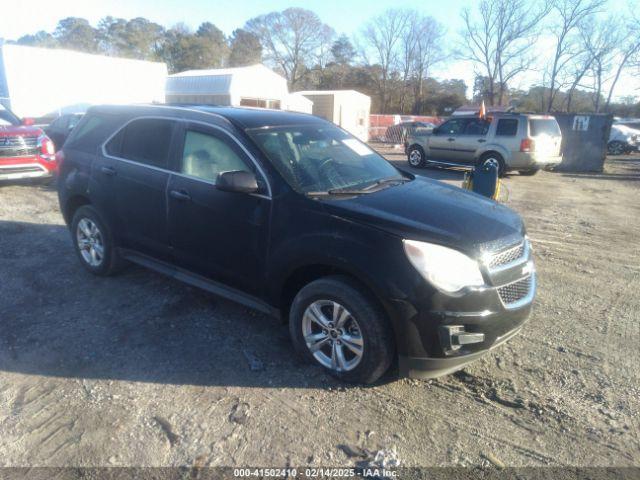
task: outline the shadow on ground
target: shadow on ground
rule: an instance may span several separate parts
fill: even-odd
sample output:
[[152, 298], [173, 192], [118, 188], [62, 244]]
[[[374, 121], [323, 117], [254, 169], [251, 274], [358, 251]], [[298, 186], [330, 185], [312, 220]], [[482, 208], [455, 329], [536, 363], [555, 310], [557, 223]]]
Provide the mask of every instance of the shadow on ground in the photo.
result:
[[[0, 221], [0, 369], [25, 374], [78, 378], [109, 379], [174, 384], [217, 385], [255, 387], [315, 387], [348, 386], [333, 379], [319, 368], [300, 361], [294, 353], [286, 326], [279, 321], [142, 268], [131, 266], [119, 275], [107, 278], [95, 277], [83, 269], [73, 250], [68, 230], [61, 225]], [[385, 382], [393, 379], [392, 372]]]

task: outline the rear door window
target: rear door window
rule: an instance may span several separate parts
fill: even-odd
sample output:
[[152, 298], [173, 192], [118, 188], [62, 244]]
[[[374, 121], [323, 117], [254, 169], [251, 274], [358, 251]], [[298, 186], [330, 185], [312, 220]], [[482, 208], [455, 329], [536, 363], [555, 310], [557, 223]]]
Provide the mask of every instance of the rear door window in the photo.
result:
[[107, 151], [111, 153], [119, 151], [119, 157], [152, 166], [165, 169], [168, 168], [169, 158], [169, 154], [173, 132], [175, 127], [175, 122], [171, 120], [161, 119], [139, 119], [131, 122], [125, 127], [123, 131], [112, 140], [114, 142], [120, 141], [119, 150], [117, 145], [107, 146]]
[[518, 126], [518, 119], [499, 119], [497, 123], [496, 132], [496, 136], [514, 136], [517, 134]]
[[556, 120], [552, 118], [548, 119], [529, 119], [529, 123], [530, 135], [534, 137], [540, 135], [544, 135], [556, 137], [557, 136], [561, 136], [561, 132], [558, 125]]

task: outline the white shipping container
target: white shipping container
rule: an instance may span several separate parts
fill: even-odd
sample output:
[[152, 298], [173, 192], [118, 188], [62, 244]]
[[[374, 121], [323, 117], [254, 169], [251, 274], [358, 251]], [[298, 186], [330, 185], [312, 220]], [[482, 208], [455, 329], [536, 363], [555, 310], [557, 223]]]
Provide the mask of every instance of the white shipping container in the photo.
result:
[[19, 116], [39, 118], [56, 116], [61, 113], [82, 110], [91, 105], [164, 102], [164, 91], [167, 74], [167, 66], [163, 63], [104, 56], [59, 49], [38, 48], [5, 44], [0, 47], [0, 99]]
[[370, 97], [354, 90], [333, 90], [331, 91], [307, 91], [297, 92], [313, 102], [313, 106], [312, 111], [314, 115], [319, 116], [336, 124], [366, 143], [369, 139], [369, 118], [371, 102]]

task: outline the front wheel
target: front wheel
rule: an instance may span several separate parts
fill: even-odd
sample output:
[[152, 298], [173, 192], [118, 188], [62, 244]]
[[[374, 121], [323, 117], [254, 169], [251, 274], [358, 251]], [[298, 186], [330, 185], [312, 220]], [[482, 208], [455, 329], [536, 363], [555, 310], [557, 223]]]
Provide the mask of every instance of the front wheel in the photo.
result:
[[408, 152], [408, 162], [412, 167], [417, 168], [422, 168], [426, 166], [426, 162], [425, 153], [422, 147], [418, 145], [413, 145], [415, 146], [411, 146]]
[[291, 306], [289, 324], [291, 337], [297, 351], [308, 360], [322, 367], [330, 374], [342, 380], [355, 383], [372, 383], [379, 379], [389, 368], [392, 362], [394, 351], [393, 333], [383, 311], [364, 289], [346, 277], [338, 276], [331, 276], [314, 281], [303, 288], [296, 296]]
[[620, 141], [610, 141], [607, 146], [607, 150], [608, 154], [613, 155], [621, 155], [625, 153], [626, 151], [626, 147], [624, 143]]

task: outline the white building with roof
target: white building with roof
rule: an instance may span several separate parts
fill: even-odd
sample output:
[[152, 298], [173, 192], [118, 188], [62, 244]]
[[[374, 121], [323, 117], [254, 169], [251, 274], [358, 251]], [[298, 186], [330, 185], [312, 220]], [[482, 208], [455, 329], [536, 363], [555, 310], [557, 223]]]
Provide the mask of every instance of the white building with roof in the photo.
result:
[[[253, 66], [220, 69], [198, 70], [190, 70], [168, 76], [166, 84], [166, 103], [188, 103], [207, 104], [227, 106], [242, 106], [281, 109], [286, 109], [288, 105], [289, 94], [286, 79], [262, 64], [251, 65]], [[296, 107], [304, 108], [297, 102]]]

